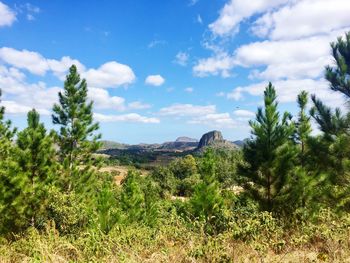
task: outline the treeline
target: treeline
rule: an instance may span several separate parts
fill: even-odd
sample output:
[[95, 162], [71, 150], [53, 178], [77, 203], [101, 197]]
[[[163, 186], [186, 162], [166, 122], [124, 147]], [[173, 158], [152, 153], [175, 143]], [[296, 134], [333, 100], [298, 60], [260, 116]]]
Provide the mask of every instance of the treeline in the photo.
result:
[[[221, 253], [216, 243], [210, 243], [211, 238], [228, 237], [245, 242], [255, 241], [259, 243], [258, 250], [272, 247], [277, 253], [292, 244], [304, 245], [316, 238], [336, 238], [327, 232], [328, 226], [337, 229], [337, 238], [342, 239], [349, 234], [350, 186], [350, 113], [328, 107], [316, 96], [303, 91], [296, 98], [299, 108], [298, 116], [279, 112], [276, 91], [270, 82], [264, 92], [264, 106], [258, 109], [255, 120], [250, 121], [252, 135], [241, 151], [227, 151], [209, 149], [199, 157], [189, 155], [174, 161], [167, 166], [157, 167], [147, 177], [132, 169], [119, 187], [111, 174], [98, 172], [103, 162], [96, 152], [100, 147], [98, 130], [99, 126], [93, 119], [93, 103], [87, 100], [87, 82], [79, 77], [76, 67], [72, 65], [66, 78], [63, 91], [59, 93], [59, 103], [53, 106], [52, 122], [57, 126], [56, 131], [48, 131], [40, 120], [39, 113], [34, 109], [27, 114], [27, 127], [19, 132], [4, 118], [5, 108], [0, 107], [0, 234], [7, 242], [0, 241], [7, 249], [29, 231], [45, 234], [48, 229], [54, 229], [56, 235], [65, 237], [77, 244], [86, 256], [66, 256], [70, 260], [85, 260], [91, 256], [104, 257], [121, 244], [132, 249], [135, 244], [128, 238], [144, 240], [149, 233], [155, 240], [165, 233], [168, 239], [187, 240], [186, 233], [197, 235], [204, 249], [189, 252], [185, 257], [208, 260], [230, 260], [230, 256], [224, 248]], [[326, 66], [325, 77], [332, 90], [343, 94], [346, 99], [350, 100], [350, 32], [331, 45], [335, 66]], [[316, 122], [321, 133], [312, 136], [312, 120]], [[298, 239], [290, 238], [292, 228], [296, 229]], [[338, 244], [344, 248], [350, 248], [348, 240]], [[25, 253], [31, 256], [38, 252], [28, 249]], [[147, 239], [146, 245], [151, 246], [151, 241]], [[107, 239], [103, 246], [98, 243]], [[335, 217], [339, 222], [334, 225]], [[113, 240], [119, 240], [117, 246]], [[220, 254], [216, 259], [215, 252]], [[307, 107], [311, 101], [311, 109]]]

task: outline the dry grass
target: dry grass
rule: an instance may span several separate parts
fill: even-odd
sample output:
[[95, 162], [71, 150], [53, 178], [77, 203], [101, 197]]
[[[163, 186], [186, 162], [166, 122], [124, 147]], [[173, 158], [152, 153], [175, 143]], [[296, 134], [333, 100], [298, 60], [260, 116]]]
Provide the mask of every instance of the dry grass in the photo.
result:
[[270, 262], [274, 263], [283, 262], [333, 262], [337, 263], [350, 262], [350, 239], [348, 233], [344, 232], [340, 235], [332, 239], [322, 241], [318, 240], [309, 241], [304, 244], [296, 245], [289, 241], [300, 236], [298, 233], [285, 239], [286, 245], [277, 251], [273, 244], [277, 241], [273, 239], [268, 243], [264, 243], [261, 239], [253, 242], [245, 242], [234, 239], [231, 231], [215, 236], [208, 236], [198, 231], [189, 229], [179, 222], [161, 226], [155, 228], [137, 225], [132, 225], [114, 229], [107, 235], [96, 232], [86, 232], [74, 237], [61, 236], [52, 228], [40, 233], [36, 230], [32, 229], [12, 243], [0, 239], [0, 262], [107, 262], [144, 262], [148, 263], [169, 262], [199, 263], [210, 262], [236, 262], [253, 263]]
[[[100, 172], [107, 172], [113, 175], [115, 179], [116, 184], [120, 186], [121, 182], [126, 176], [131, 168], [127, 166], [119, 166], [115, 165], [113, 166], [105, 166], [100, 168]], [[142, 176], [147, 176], [149, 173], [149, 171], [145, 170], [138, 169]]]

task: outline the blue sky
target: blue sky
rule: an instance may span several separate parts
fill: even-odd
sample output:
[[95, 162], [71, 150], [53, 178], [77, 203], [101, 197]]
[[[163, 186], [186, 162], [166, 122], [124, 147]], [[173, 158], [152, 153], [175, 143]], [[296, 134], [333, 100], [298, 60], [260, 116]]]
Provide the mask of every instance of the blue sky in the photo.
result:
[[323, 67], [331, 62], [329, 43], [350, 29], [350, 1], [343, 0], [186, 0], [71, 1], [58, 0], [42, 1], [10, 1], [0, 0], [0, 88], [3, 92], [2, 104], [6, 107], [8, 117], [22, 129], [25, 125], [26, 112], [33, 107], [38, 109], [46, 125], [51, 128], [50, 112], [53, 103], [57, 102], [57, 93], [62, 87], [65, 74], [72, 63], [76, 64], [82, 76], [87, 79], [90, 90], [89, 96], [95, 103], [95, 117], [100, 123], [103, 138], [126, 143], [159, 142], [174, 140], [177, 136], [188, 136], [198, 138], [205, 132], [215, 129], [221, 130], [225, 138], [233, 140], [249, 137], [248, 120], [253, 117], [257, 107], [261, 105], [263, 89], [271, 80], [278, 91], [281, 110], [296, 112], [295, 96], [303, 89], [316, 94], [328, 104], [343, 107], [344, 103], [341, 96], [331, 92], [323, 78]]

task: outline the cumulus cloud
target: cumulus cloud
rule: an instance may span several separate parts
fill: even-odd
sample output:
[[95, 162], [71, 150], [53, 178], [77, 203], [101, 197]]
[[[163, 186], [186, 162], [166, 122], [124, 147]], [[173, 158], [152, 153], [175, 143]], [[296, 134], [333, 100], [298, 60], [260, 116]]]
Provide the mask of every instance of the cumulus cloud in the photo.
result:
[[230, 70], [235, 66], [236, 62], [234, 57], [229, 55], [228, 53], [224, 52], [225, 53], [220, 53], [216, 54], [212, 57], [207, 58], [203, 59], [200, 59], [193, 68], [193, 74], [196, 76], [201, 77], [205, 77], [211, 75], [217, 76], [218, 75], [224, 77], [228, 77], [231, 75]]
[[173, 104], [173, 105], [166, 107], [160, 109], [159, 114], [165, 116], [199, 116], [204, 114], [208, 114], [215, 113], [216, 111], [216, 106], [214, 105], [203, 106], [190, 104]]
[[116, 61], [112, 61], [106, 63], [102, 65], [97, 69], [90, 69], [82, 74], [83, 77], [87, 79], [87, 81], [91, 86], [101, 88], [113, 87], [117, 87], [123, 85], [127, 85], [133, 83], [135, 79], [135, 75], [133, 71], [129, 66], [115, 62]]
[[238, 123], [234, 120], [231, 117], [229, 113], [211, 113], [213, 114], [208, 114], [201, 116], [199, 116], [188, 121], [188, 123], [193, 124], [202, 124], [207, 125], [213, 127], [224, 128], [228, 128], [236, 126], [238, 126]]
[[12, 48], [6, 47], [2, 47], [4, 48], [0, 48], [0, 60], [4, 61], [4, 62], [13, 66], [20, 69], [25, 69], [33, 74], [40, 75], [44, 75], [49, 68], [49, 66], [45, 58], [39, 53], [26, 50], [17, 50]]
[[279, 6], [283, 4], [292, 1], [290, 0], [252, 0], [248, 1], [244, 0], [231, 0], [221, 9], [218, 19], [209, 25], [209, 29], [217, 36], [225, 36], [234, 34], [238, 32], [240, 23], [244, 20], [250, 17], [255, 14], [258, 14], [271, 9]]
[[266, 66], [266, 68], [262, 70], [257, 70], [252, 72], [251, 77], [273, 80], [284, 78], [317, 78], [323, 75], [324, 66], [332, 62], [330, 52], [330, 48], [329, 43], [343, 32], [333, 32], [332, 34], [299, 39], [279, 41], [267, 40], [243, 45], [236, 50], [235, 54], [235, 58], [238, 64], [245, 67], [255, 67]]
[[4, 3], [0, 2], [0, 27], [7, 26], [11, 26], [16, 20], [16, 16], [15, 12], [6, 5]]
[[165, 80], [161, 75], [149, 75], [145, 80], [145, 84], [153, 86], [160, 86], [164, 84]]
[[122, 122], [141, 123], [159, 123], [160, 121], [158, 118], [141, 116], [141, 115], [134, 113], [125, 114], [119, 115], [107, 115], [99, 113], [94, 113], [94, 117], [97, 121], [104, 122]]
[[128, 104], [128, 109], [137, 110], [148, 109], [152, 107], [150, 104], [139, 102], [141, 101], [135, 101]]
[[230, 114], [226, 112], [222, 113], [218, 112], [215, 105], [207, 105], [207, 106], [188, 104], [173, 104], [173, 105], [166, 107], [160, 109], [159, 115], [164, 116], [173, 117], [177, 119], [184, 119], [187, 123], [192, 124], [204, 125], [216, 128], [230, 128], [234, 127], [243, 126], [247, 123], [241, 123], [238, 119], [234, 119]]
[[241, 22], [247, 23], [250, 32], [265, 39], [241, 45], [232, 51], [227, 50], [229, 45], [223, 45], [224, 48], [215, 49], [213, 40], [209, 49], [213, 51], [210, 57], [199, 59], [193, 68], [194, 75], [201, 77], [210, 75], [226, 77], [232, 75], [234, 68], [242, 67], [249, 70], [248, 78], [252, 81], [259, 81], [250, 85], [237, 87], [231, 92], [224, 94], [227, 98], [235, 100], [243, 100], [247, 95], [256, 96], [261, 96], [269, 80], [276, 86], [280, 103], [294, 102], [298, 93], [302, 90], [317, 94], [320, 98], [331, 105], [343, 107], [345, 102], [342, 96], [330, 90], [327, 83], [323, 78], [324, 66], [333, 64], [329, 43], [350, 30], [350, 21], [348, 17], [350, 9], [350, 2], [346, 0], [278, 0], [274, 1], [254, 0], [250, 1], [238, 0], [228, 0], [215, 22], [208, 26], [216, 38], [227, 41], [227, 36], [233, 36], [239, 29]]
[[174, 63], [178, 64], [182, 66], [186, 66], [188, 62], [189, 56], [186, 52], [181, 52], [181, 51], [177, 53], [175, 57]]
[[246, 124], [247, 126], [248, 121], [254, 118], [255, 117], [255, 113], [251, 111], [245, 110], [236, 110], [233, 112], [234, 118], [235, 120]]
[[[8, 101], [4, 100], [1, 104], [6, 108], [6, 113], [9, 114], [26, 114], [34, 108], [34, 107], [27, 106], [22, 104], [15, 101]], [[49, 115], [50, 113], [51, 112], [46, 109], [35, 107], [37, 111], [38, 112], [43, 115]]]
[[[273, 83], [276, 89], [278, 96], [278, 101], [282, 103], [295, 102], [298, 94], [303, 90], [307, 91], [311, 94], [316, 94], [317, 96], [328, 104], [335, 106], [343, 107], [345, 102], [343, 96], [338, 93], [330, 91], [328, 84], [325, 80], [301, 79], [294, 80], [280, 80]], [[264, 81], [262, 82], [253, 84], [246, 86], [241, 86], [236, 88], [231, 92], [227, 94], [227, 98], [235, 100], [241, 100], [245, 94], [256, 96], [262, 96], [265, 89], [268, 83]]]
[[79, 61], [68, 56], [64, 56], [60, 60], [52, 59], [48, 59], [41, 55], [40, 53], [26, 50], [18, 50], [7, 47], [2, 47], [0, 50], [0, 61], [19, 69], [23, 69], [28, 71], [33, 74], [41, 76], [45, 75], [49, 71], [51, 72], [61, 80], [63, 80], [69, 68], [72, 64], [76, 65], [82, 77], [87, 79], [88, 84], [94, 87], [101, 88], [106, 88], [117, 87], [130, 84], [134, 82], [136, 78], [134, 72], [129, 66], [113, 61], [107, 62], [96, 69], [90, 69], [86, 70], [85, 66]]
[[[43, 109], [49, 110], [56, 101], [57, 103], [57, 94], [61, 89], [57, 87], [47, 87], [44, 82], [30, 83], [26, 83], [26, 76], [22, 72], [15, 68], [8, 68], [0, 64], [0, 88], [3, 92], [4, 100], [14, 101], [19, 105], [25, 107]], [[13, 104], [9, 105], [13, 108], [12, 112], [16, 111], [14, 109], [21, 109], [18, 107], [14, 108]]]
[[255, 116], [255, 113], [251, 111], [247, 110], [236, 110], [232, 113], [236, 116], [241, 117], [250, 118]]
[[209, 26], [215, 34], [222, 37], [237, 31], [240, 23], [246, 19], [249, 23], [251, 31], [261, 37], [268, 38], [268, 40], [254, 42], [240, 46], [231, 54], [226, 51], [214, 51], [212, 57], [200, 59], [193, 68], [194, 74], [198, 76], [219, 75], [223, 77], [229, 76], [233, 68], [240, 66], [251, 68], [265, 66], [266, 68], [252, 71], [250, 77], [273, 80], [285, 78], [319, 78], [323, 73], [323, 67], [331, 62], [329, 43], [350, 29], [350, 21], [347, 16], [350, 11], [350, 2], [345, 0], [277, 0], [273, 1], [255, 0], [250, 1], [236, 0], [230, 0], [220, 12], [219, 18]]
[[46, 61], [48, 65], [48, 70], [51, 70], [55, 76], [59, 78], [60, 80], [64, 80], [68, 70], [70, 66], [74, 64], [77, 68], [79, 73], [80, 72], [84, 72], [86, 69], [84, 65], [79, 61], [75, 59], [73, 59], [68, 56], [64, 56], [59, 60], [51, 59], [47, 59]]
[[110, 96], [107, 90], [99, 88], [89, 88], [88, 93], [89, 98], [94, 101], [94, 105], [96, 109], [112, 109], [120, 111], [122, 111], [126, 109], [125, 103], [125, 99], [121, 97], [115, 96]]
[[[6, 112], [11, 113], [22, 114], [33, 108], [38, 109], [40, 113], [47, 114], [51, 111], [53, 104], [58, 102], [58, 92], [63, 89], [59, 87], [48, 87], [44, 82], [30, 83], [27, 82], [25, 74], [16, 68], [12, 67], [9, 68], [3, 65], [0, 65], [0, 88], [3, 92], [3, 99], [7, 102], [5, 106], [7, 107]], [[117, 96], [111, 96], [108, 91], [105, 89], [93, 87], [89, 87], [88, 94], [89, 99], [94, 100], [94, 108], [98, 110], [102, 109], [122, 111], [131, 110], [145, 109], [150, 107], [150, 105], [137, 101], [131, 102], [127, 104], [124, 98]]]
[[327, 34], [331, 31], [341, 29], [349, 25], [350, 2], [346, 0], [301, 0], [293, 2], [293, 4], [286, 5], [281, 8], [265, 14], [256, 20], [251, 30], [257, 35], [263, 37], [268, 37], [275, 40], [280, 39], [295, 39], [303, 37], [313, 36], [317, 34]]

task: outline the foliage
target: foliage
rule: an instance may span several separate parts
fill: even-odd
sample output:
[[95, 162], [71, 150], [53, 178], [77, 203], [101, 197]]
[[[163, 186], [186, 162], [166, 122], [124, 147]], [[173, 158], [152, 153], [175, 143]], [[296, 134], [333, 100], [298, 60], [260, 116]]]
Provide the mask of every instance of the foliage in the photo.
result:
[[295, 148], [290, 139], [294, 131], [294, 125], [288, 121], [292, 118], [289, 113], [285, 113], [280, 121], [280, 116], [277, 110], [276, 93], [274, 88], [270, 82], [264, 93], [264, 109], [259, 107], [256, 117], [256, 121], [250, 121], [250, 125], [252, 129], [252, 134], [254, 137], [245, 144], [243, 151], [244, 158], [247, 164], [241, 166], [241, 173], [246, 178], [245, 187], [254, 199], [258, 200], [262, 208], [268, 211], [272, 211], [279, 203], [283, 202], [288, 189], [287, 187], [291, 177], [290, 173], [293, 167], [293, 161], [296, 155]]
[[175, 177], [173, 173], [169, 168], [165, 167], [157, 167], [151, 174], [152, 179], [159, 184], [159, 186], [161, 190], [161, 194], [163, 197], [171, 195], [175, 192], [177, 184], [176, 178]]
[[130, 171], [122, 184], [121, 205], [122, 210], [125, 212], [127, 216], [126, 221], [131, 222], [137, 221], [142, 219], [144, 215], [145, 209], [145, 198], [140, 185], [141, 175], [134, 171]]
[[206, 227], [206, 231], [211, 232], [217, 230], [215, 229], [219, 224], [219, 222], [222, 218], [222, 211], [224, 208], [224, 201], [222, 197], [220, 189], [219, 184], [216, 178], [215, 167], [215, 163], [212, 152], [209, 148], [205, 153], [199, 168], [203, 181], [196, 186], [195, 191], [193, 195], [190, 200], [191, 207], [193, 215], [201, 220], [203, 220], [207, 223]]
[[69, 191], [72, 189], [85, 192], [92, 190], [87, 187], [93, 184], [92, 182], [94, 173], [91, 171], [91, 167], [95, 160], [92, 153], [99, 149], [100, 145], [97, 141], [101, 136], [93, 133], [99, 128], [98, 123], [93, 123], [93, 103], [87, 101], [87, 85], [85, 79], [81, 80], [75, 65], [72, 65], [64, 83], [64, 88], [63, 92], [59, 92], [59, 104], [54, 104], [52, 118], [54, 124], [59, 125], [60, 129], [57, 137], [57, 141], [59, 146], [60, 158], [67, 176], [66, 181], [66, 186]]

